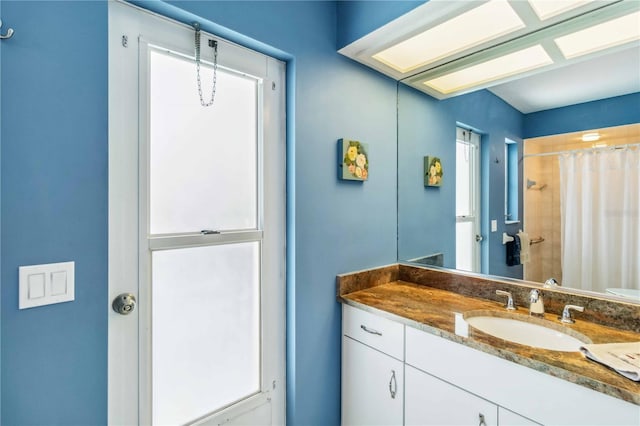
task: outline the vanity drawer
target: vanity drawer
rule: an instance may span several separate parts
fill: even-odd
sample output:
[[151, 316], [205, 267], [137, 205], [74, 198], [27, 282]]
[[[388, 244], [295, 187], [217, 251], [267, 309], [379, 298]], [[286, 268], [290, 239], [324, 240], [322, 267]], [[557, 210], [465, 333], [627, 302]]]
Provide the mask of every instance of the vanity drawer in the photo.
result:
[[404, 325], [387, 319], [369, 312], [347, 305], [343, 305], [343, 334], [400, 360], [404, 360]]

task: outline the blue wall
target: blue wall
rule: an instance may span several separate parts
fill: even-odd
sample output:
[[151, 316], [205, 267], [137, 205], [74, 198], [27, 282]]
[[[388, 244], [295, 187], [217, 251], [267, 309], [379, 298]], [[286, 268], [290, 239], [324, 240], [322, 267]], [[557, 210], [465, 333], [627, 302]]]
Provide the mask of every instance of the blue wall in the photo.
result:
[[[505, 247], [502, 243], [502, 232], [515, 233], [524, 224], [504, 225], [504, 152], [505, 137], [518, 142], [521, 150], [523, 115], [518, 111], [490, 92], [485, 90], [441, 101], [401, 84], [398, 90], [398, 146], [399, 191], [398, 196], [399, 219], [398, 232], [398, 258], [404, 260], [439, 252], [444, 253], [444, 267], [455, 267], [455, 156], [456, 124], [481, 132], [481, 178], [482, 184], [481, 231], [485, 238], [482, 244], [482, 272], [503, 276], [522, 278], [522, 266], [506, 266]], [[440, 188], [425, 188], [421, 179], [423, 155], [439, 156], [443, 161], [445, 175]], [[498, 231], [491, 233], [489, 227], [491, 218], [498, 221]]]
[[[437, 253], [444, 253], [444, 267], [455, 268], [455, 156], [456, 120], [440, 101], [401, 83], [398, 87], [398, 155], [398, 259], [406, 260]], [[442, 161], [444, 174], [441, 187], [425, 187], [423, 176], [423, 157], [427, 155], [439, 157]]]
[[631, 124], [640, 122], [640, 92], [579, 104], [527, 114], [524, 123], [524, 138], [529, 138], [587, 130]]
[[[523, 114], [486, 89], [468, 94], [448, 99], [443, 102], [458, 123], [482, 133], [481, 142], [481, 233], [485, 237], [482, 243], [482, 272], [494, 275], [518, 278], [522, 278], [523, 270], [521, 265], [507, 267], [505, 247], [502, 243], [502, 232], [513, 234], [524, 227], [523, 223], [506, 225], [504, 219], [505, 157], [505, 137], [518, 143], [520, 152], [522, 152]], [[490, 232], [490, 220], [497, 220], [497, 232]], [[522, 211], [522, 197], [520, 197], [519, 210]]]
[[[3, 1], [1, 18], [16, 30], [14, 38], [2, 42], [2, 204], [2, 424], [97, 424], [105, 422], [106, 414], [107, 227], [107, 8], [104, 2], [23, 2]], [[18, 311], [18, 265], [75, 260], [75, 302]]]
[[[3, 19], [16, 29], [16, 37], [2, 49], [2, 401], [2, 424], [105, 424], [107, 401], [107, 145], [107, 8], [104, 2], [8, 2], [3, 2]], [[396, 261], [396, 83], [336, 54], [337, 15], [335, 2], [175, 2], [179, 7], [210, 20], [282, 52], [289, 61], [289, 125], [289, 164], [295, 163], [295, 171], [288, 184], [296, 192], [290, 210], [289, 242], [297, 247], [288, 285], [290, 323], [288, 327], [288, 423], [320, 426], [340, 423], [340, 307], [335, 298], [335, 274]], [[76, 298], [75, 302], [17, 311], [17, 267], [21, 265], [59, 261], [76, 260]], [[371, 167], [369, 180], [364, 183], [339, 182], [336, 177], [336, 141], [343, 136], [369, 142]]]
[[379, 0], [375, 1], [338, 1], [337, 8], [338, 17], [337, 40], [337, 48], [339, 49], [353, 42], [428, 1], [428, 0]]
[[[2, 46], [4, 43], [0, 42], [0, 260], [2, 259], [2, 225], [1, 227], [2, 219], [2, 148], [2, 101], [1, 103], [2, 95]], [[0, 287], [0, 384], [2, 382], [2, 352], [1, 348], [2, 344], [2, 296], [1, 285]], [[2, 415], [2, 386], [0, 385], [0, 423], [1, 425]], [[0, 281], [1, 283], [2, 269], [2, 262], [0, 261]], [[0, 18], [2, 15], [2, 1], [0, 1]], [[6, 34], [3, 30], [2, 34]]]

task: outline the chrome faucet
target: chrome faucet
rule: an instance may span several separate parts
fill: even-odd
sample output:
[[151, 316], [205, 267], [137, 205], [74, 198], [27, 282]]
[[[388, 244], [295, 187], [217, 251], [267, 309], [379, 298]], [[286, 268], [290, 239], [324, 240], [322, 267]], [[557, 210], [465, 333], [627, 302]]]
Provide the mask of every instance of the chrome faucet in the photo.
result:
[[572, 318], [570, 310], [575, 310], [579, 312], [583, 312], [585, 307], [574, 305], [567, 304], [569, 305], [565, 305], [564, 310], [563, 308], [562, 316], [558, 318], [562, 323], [571, 324], [575, 323], [575, 320]]
[[529, 298], [530, 303], [529, 312], [531, 316], [544, 317], [545, 310], [544, 305], [542, 294], [540, 290], [536, 289], [532, 289], [530, 293], [530, 300]]
[[516, 310], [516, 309], [511, 292], [500, 290], [496, 290], [496, 295], [503, 296], [507, 296], [508, 298], [505, 307], [508, 310]]

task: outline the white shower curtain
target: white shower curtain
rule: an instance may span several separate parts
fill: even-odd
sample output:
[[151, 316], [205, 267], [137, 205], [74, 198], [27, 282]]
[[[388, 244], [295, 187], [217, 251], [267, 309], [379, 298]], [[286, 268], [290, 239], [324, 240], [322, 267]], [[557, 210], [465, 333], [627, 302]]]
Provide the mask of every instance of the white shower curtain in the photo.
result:
[[640, 289], [640, 152], [638, 148], [612, 149], [565, 154], [560, 156], [560, 185], [562, 260], [563, 284], [569, 287], [602, 292], [609, 288], [619, 288]]

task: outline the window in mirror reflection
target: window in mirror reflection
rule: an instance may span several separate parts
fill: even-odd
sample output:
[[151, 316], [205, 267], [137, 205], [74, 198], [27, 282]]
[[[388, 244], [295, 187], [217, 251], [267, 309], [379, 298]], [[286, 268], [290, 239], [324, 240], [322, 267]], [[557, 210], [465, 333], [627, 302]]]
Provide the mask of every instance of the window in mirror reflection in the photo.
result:
[[481, 239], [479, 228], [480, 221], [479, 214], [480, 169], [479, 164], [480, 135], [464, 128], [456, 128], [456, 139], [456, 268], [474, 272], [480, 272], [480, 243]]
[[515, 223], [519, 222], [518, 200], [519, 200], [519, 174], [518, 170], [519, 166], [518, 157], [518, 143], [509, 139], [505, 139], [505, 223]]

